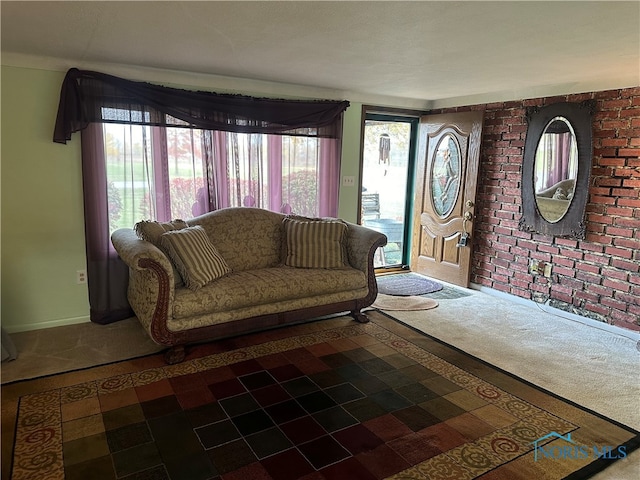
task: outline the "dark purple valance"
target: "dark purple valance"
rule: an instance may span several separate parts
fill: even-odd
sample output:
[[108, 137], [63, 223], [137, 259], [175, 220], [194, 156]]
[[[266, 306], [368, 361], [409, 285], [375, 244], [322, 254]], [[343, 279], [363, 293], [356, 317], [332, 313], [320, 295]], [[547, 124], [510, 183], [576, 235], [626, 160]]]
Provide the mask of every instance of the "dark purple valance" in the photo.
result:
[[72, 134], [85, 128], [92, 122], [107, 122], [159, 126], [173, 126], [248, 133], [282, 134], [334, 138], [341, 138], [342, 114], [349, 105], [348, 101], [315, 100], [311, 101], [259, 98], [250, 96], [185, 90], [129, 80], [102, 73], [71, 68], [67, 73], [63, 82], [53, 138], [54, 142], [65, 143], [70, 140]]

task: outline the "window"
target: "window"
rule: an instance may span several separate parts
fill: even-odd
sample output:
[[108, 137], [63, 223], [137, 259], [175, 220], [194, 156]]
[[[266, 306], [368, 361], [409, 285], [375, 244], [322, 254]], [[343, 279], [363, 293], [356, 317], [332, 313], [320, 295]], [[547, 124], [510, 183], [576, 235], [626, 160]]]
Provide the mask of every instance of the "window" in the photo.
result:
[[217, 208], [232, 206], [254, 206], [280, 212], [312, 216], [324, 214], [320, 204], [322, 200], [322, 185], [332, 180], [323, 177], [322, 140], [317, 138], [275, 135], [219, 132], [177, 127], [155, 127], [131, 124], [103, 123], [102, 128], [106, 173], [110, 232], [122, 227], [130, 227], [143, 218], [165, 221], [175, 218], [187, 219]]

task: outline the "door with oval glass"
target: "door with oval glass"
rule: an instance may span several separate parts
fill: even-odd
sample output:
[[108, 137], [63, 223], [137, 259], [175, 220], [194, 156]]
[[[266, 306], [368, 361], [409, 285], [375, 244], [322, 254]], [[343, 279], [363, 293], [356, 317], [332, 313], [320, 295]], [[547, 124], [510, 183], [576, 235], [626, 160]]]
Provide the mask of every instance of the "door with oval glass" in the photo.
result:
[[483, 115], [482, 111], [467, 112], [425, 116], [421, 118], [416, 185], [416, 199], [414, 205], [411, 257], [411, 269], [416, 272], [457, 285], [468, 287], [470, 278], [473, 226], [475, 215], [475, 204]]

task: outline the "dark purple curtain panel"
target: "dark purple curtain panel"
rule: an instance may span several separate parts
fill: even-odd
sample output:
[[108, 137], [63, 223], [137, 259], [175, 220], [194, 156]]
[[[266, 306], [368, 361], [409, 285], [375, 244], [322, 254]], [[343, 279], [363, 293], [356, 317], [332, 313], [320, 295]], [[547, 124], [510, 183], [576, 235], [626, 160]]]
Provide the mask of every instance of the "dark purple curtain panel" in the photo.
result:
[[100, 123], [91, 123], [82, 133], [82, 168], [86, 243], [87, 271], [90, 311], [90, 320], [95, 323], [106, 324], [134, 316], [127, 299], [128, 277], [128, 268], [113, 249], [110, 239], [108, 215], [108, 200], [103, 138]]
[[[318, 100], [310, 101], [274, 99], [177, 89], [143, 82], [136, 82], [97, 72], [80, 70], [72, 68], [67, 73], [63, 82], [53, 138], [54, 142], [65, 143], [71, 138], [71, 134], [87, 127], [90, 122], [130, 123], [157, 126], [184, 126], [211, 130], [253, 133], [280, 134], [337, 138], [341, 135], [341, 115], [349, 105], [349, 101], [334, 101]], [[173, 123], [167, 116], [180, 121]]]

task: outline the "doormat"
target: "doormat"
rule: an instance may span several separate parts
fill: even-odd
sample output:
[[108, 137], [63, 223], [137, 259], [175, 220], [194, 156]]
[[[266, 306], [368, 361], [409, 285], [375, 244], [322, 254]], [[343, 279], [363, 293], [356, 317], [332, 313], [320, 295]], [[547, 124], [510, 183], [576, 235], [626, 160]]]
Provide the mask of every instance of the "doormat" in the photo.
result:
[[438, 291], [443, 289], [443, 285], [435, 281], [429, 279], [421, 275], [413, 273], [404, 273], [400, 274], [393, 274], [377, 277], [378, 288], [378, 292], [386, 295], [405, 296], [413, 296], [422, 295]]
[[411, 311], [426, 310], [434, 308], [438, 306], [438, 302], [434, 299], [418, 296], [395, 296], [382, 294], [378, 294], [374, 303], [370, 306], [381, 310], [394, 311]]
[[157, 479], [169, 480], [306, 479], [469, 479], [551, 480], [587, 478], [638, 447], [639, 432], [546, 391], [410, 327], [379, 311], [370, 311], [370, 322], [362, 325], [345, 316], [190, 347], [185, 363], [167, 366], [159, 355], [2, 386], [2, 477], [14, 480]]

